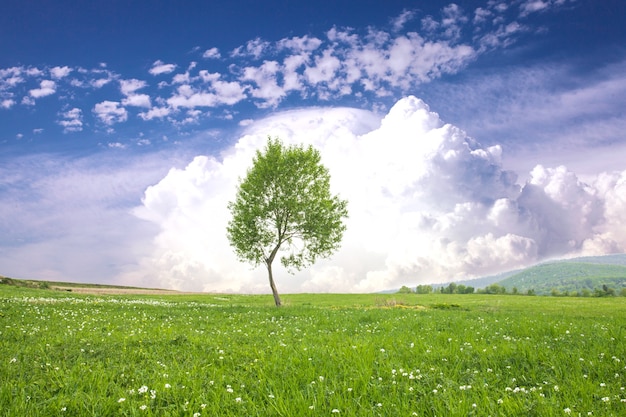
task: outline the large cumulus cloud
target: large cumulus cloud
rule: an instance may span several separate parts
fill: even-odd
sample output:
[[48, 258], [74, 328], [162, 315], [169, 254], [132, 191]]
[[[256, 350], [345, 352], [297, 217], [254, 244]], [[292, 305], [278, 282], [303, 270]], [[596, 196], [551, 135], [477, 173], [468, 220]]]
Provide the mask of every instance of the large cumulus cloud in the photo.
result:
[[256, 150], [264, 146], [267, 135], [279, 136], [287, 143], [307, 143], [317, 147], [331, 173], [333, 190], [349, 200], [350, 217], [342, 248], [331, 258], [293, 276], [281, 270], [277, 279], [279, 289], [285, 292], [308, 291], [374, 291], [409, 284], [440, 282], [477, 276], [531, 264], [546, 258], [584, 253], [603, 253], [623, 251], [626, 246], [624, 220], [626, 172], [601, 174], [593, 184], [585, 184], [564, 167], [535, 166], [525, 184], [520, 184], [516, 174], [503, 166], [501, 146], [483, 147], [459, 128], [445, 123], [420, 99], [409, 97], [401, 100], [382, 118], [370, 112], [352, 109], [312, 109], [280, 113], [252, 124], [238, 142], [219, 157], [197, 156], [185, 169], [172, 169], [166, 177], [146, 190], [142, 205], [135, 214], [158, 225], [161, 231], [154, 240], [151, 255], [141, 260], [141, 268], [125, 278], [139, 284], [189, 290], [267, 292], [265, 270], [238, 263], [226, 239], [225, 229], [229, 216], [226, 206], [234, 197], [238, 179], [244, 175]]

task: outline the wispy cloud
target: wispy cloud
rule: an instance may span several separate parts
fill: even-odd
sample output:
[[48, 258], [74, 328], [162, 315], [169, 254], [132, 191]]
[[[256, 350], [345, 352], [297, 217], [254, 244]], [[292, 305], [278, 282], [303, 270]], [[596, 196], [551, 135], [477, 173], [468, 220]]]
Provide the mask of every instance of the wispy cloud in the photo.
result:
[[64, 133], [73, 132], [78, 132], [83, 130], [83, 123], [82, 119], [83, 117], [81, 109], [77, 108], [72, 109], [67, 111], [62, 114], [62, 120], [58, 120], [58, 124], [64, 128]]
[[263, 40], [259, 38], [255, 38], [254, 40], [250, 40], [244, 45], [238, 47], [234, 49], [231, 53], [231, 57], [235, 58], [242, 57], [251, 57], [255, 59], [259, 59], [263, 55], [264, 55], [267, 49], [270, 48], [270, 42]]
[[415, 18], [416, 12], [412, 10], [404, 10], [400, 15], [392, 19], [391, 18], [391, 23], [393, 31], [397, 32], [402, 30], [408, 22]]
[[139, 113], [139, 117], [145, 120], [160, 119], [164, 118], [174, 111], [171, 107], [154, 107], [146, 111]]
[[503, 143], [510, 147], [537, 148], [543, 151], [544, 157], [558, 150], [602, 145], [621, 142], [626, 125], [620, 111], [626, 106], [626, 60], [581, 73], [569, 63], [544, 63], [530, 67], [519, 67], [506, 72], [483, 71], [479, 74], [472, 74], [471, 82], [461, 83], [448, 83], [444, 82], [426, 87], [424, 93], [428, 102], [473, 135], [485, 141]]
[[519, 7], [520, 13], [520, 17], [526, 17], [531, 14], [539, 12], [544, 12], [548, 10], [556, 8], [561, 7], [570, 3], [573, 3], [577, 0], [525, 0], [520, 3]]
[[152, 67], [149, 71], [149, 73], [156, 76], [157, 75], [168, 74], [172, 72], [176, 69], [177, 65], [175, 64], [166, 64], [160, 60], [158, 60], [154, 62]]

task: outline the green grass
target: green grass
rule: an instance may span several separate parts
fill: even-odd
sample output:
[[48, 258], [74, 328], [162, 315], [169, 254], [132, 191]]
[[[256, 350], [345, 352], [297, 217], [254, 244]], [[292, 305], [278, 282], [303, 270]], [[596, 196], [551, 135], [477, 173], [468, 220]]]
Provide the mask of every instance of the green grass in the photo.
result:
[[626, 414], [626, 304], [622, 298], [592, 298], [519, 297], [488, 295], [377, 295], [285, 294], [286, 307], [274, 308], [271, 296], [207, 295], [143, 296], [90, 296], [26, 288], [0, 287], [0, 414], [11, 416], [90, 416], [94, 415], [151, 416], [472, 416], [556, 416], [569, 415], [617, 416]]

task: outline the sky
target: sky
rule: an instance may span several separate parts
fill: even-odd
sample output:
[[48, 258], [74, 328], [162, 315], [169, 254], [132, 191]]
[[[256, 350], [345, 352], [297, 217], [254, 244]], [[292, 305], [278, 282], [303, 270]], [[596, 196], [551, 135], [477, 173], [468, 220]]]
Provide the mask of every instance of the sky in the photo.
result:
[[227, 208], [256, 151], [264, 148], [268, 136], [278, 136], [287, 144], [311, 144], [319, 150], [331, 176], [333, 192], [348, 200], [349, 217], [342, 247], [333, 256], [293, 275], [278, 267], [275, 276], [279, 292], [371, 292], [406, 286], [463, 280], [528, 266], [550, 259], [626, 252], [626, 39], [626, 3], [619, 0], [466, 0], [455, 2], [346, 0], [301, 2], [236, 0], [220, 1], [48, 2], [34, 0], [4, 4], [0, 25], [0, 275], [20, 278], [155, 287], [188, 291], [269, 293], [266, 270], [238, 262], [226, 238]]

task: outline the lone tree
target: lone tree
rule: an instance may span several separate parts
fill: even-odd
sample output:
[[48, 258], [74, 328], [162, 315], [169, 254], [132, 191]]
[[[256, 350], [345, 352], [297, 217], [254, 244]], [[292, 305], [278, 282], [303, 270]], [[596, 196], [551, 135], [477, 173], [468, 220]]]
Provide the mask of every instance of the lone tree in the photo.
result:
[[328, 257], [339, 248], [345, 227], [342, 220], [347, 217], [347, 202], [330, 193], [330, 173], [320, 162], [320, 153], [311, 146], [284, 146], [280, 140], [269, 138], [264, 152], [257, 151], [253, 164], [240, 184], [235, 201], [228, 206], [232, 216], [227, 228], [228, 238], [238, 257], [257, 266], [263, 263], [267, 268], [271, 288], [276, 306], [281, 306], [281, 301], [273, 278], [272, 264], [277, 255], [281, 254], [281, 263], [292, 273], [314, 263], [318, 257]]

